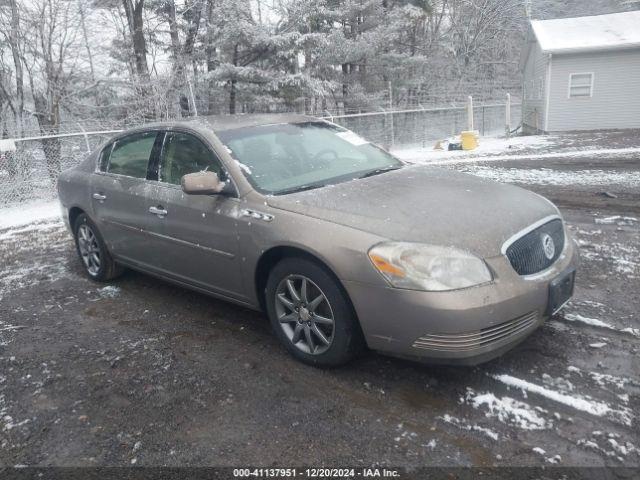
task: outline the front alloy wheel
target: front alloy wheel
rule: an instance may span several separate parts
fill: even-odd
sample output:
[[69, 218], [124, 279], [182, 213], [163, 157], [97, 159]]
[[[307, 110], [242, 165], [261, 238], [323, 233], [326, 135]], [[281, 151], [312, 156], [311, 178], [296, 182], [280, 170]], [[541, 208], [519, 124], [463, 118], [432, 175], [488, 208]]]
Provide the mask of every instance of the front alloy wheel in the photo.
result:
[[297, 257], [286, 257], [274, 266], [269, 275], [265, 290], [265, 305], [274, 333], [289, 353], [302, 362], [321, 367], [332, 367], [345, 364], [363, 350], [365, 344], [358, 320], [347, 294], [336, 277], [325, 266], [309, 258]]
[[319, 355], [327, 351], [330, 347], [334, 337], [334, 315], [329, 301], [324, 293], [314, 282], [305, 276], [292, 274], [283, 279], [277, 287], [275, 297], [275, 308], [277, 317], [281, 327], [287, 337], [295, 347], [305, 353], [313, 355]]

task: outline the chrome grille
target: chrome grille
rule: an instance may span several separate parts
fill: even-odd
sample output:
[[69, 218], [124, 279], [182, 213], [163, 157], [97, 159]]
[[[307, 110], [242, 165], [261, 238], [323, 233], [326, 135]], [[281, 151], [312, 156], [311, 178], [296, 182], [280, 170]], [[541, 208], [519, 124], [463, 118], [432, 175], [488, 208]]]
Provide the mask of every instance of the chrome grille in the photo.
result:
[[[565, 235], [562, 220], [555, 219], [539, 227], [523, 236], [512, 243], [506, 250], [506, 255], [516, 272], [520, 275], [530, 275], [538, 273], [550, 267], [559, 257], [564, 249], [565, 239]], [[549, 235], [551, 238], [555, 247], [554, 255], [550, 258], [545, 255], [543, 243], [543, 238]]]
[[471, 351], [492, 345], [510, 337], [515, 336], [527, 330], [535, 324], [540, 316], [535, 311], [504, 323], [483, 329], [479, 331], [461, 334], [427, 334], [415, 341], [413, 345], [414, 348], [447, 352], [460, 352]]

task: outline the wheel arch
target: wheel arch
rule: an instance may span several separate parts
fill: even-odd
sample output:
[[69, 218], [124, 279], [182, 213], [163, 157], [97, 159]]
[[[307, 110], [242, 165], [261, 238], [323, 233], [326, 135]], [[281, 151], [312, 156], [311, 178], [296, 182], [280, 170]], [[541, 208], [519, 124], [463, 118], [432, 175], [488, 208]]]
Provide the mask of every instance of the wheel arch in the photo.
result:
[[265, 296], [265, 290], [270, 271], [279, 262], [285, 258], [304, 258], [317, 264], [325, 270], [334, 280], [345, 296], [359, 324], [360, 324], [357, 314], [348, 292], [332, 268], [321, 258], [317, 255], [299, 247], [286, 245], [282, 245], [271, 248], [263, 253], [258, 260], [254, 276], [254, 286], [260, 307], [263, 312], [266, 311]]
[[86, 211], [81, 208], [77, 206], [74, 206], [69, 209], [68, 215], [68, 219], [71, 231], [73, 232], [75, 225], [75, 223], [78, 217], [83, 214], [88, 215]]

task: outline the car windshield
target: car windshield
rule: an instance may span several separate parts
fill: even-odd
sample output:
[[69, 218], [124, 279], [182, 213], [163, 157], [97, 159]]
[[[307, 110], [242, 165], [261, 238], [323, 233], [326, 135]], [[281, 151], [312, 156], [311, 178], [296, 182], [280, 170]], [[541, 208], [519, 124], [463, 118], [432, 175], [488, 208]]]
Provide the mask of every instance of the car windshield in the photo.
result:
[[217, 133], [219, 137], [229, 150], [231, 154], [240, 164], [242, 171], [253, 186], [262, 193], [278, 195], [316, 188], [327, 185], [379, 174], [402, 167], [403, 163], [384, 151], [350, 131], [326, 122], [307, 122], [303, 123], [279, 124], [241, 128]]

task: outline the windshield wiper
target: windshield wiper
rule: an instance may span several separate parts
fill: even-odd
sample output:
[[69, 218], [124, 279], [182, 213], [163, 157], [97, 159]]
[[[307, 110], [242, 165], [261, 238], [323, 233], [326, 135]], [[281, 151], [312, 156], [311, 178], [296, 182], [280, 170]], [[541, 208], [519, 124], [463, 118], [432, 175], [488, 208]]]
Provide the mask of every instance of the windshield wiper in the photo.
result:
[[370, 177], [384, 173], [397, 170], [402, 168], [402, 166], [390, 166], [388, 167], [380, 168], [366, 172], [362, 175], [357, 177], [357, 178], [361, 179]]
[[301, 192], [319, 188], [326, 186], [325, 184], [307, 184], [309, 185], [304, 185], [287, 189], [281, 190], [274, 193], [273, 195], [283, 195]]

